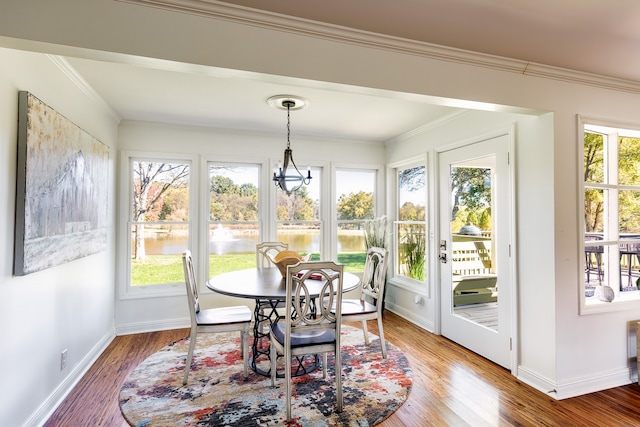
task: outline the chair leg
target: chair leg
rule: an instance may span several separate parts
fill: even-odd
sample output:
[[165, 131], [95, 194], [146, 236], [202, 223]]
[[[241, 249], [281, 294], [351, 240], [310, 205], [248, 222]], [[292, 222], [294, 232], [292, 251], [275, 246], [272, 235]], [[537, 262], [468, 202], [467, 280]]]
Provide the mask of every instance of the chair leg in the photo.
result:
[[323, 379], [326, 379], [327, 375], [327, 352], [324, 352], [323, 355]]
[[291, 417], [292, 419], [291, 412], [291, 353], [286, 347], [284, 351], [285, 365], [285, 374], [286, 390], [285, 394], [286, 406], [286, 410], [287, 422], [291, 422]]
[[335, 362], [334, 369], [335, 373], [336, 389], [336, 400], [337, 412], [339, 413], [343, 411], [343, 401], [342, 378], [342, 370], [341, 355], [340, 348], [335, 349]]
[[248, 335], [249, 335], [247, 331], [241, 331], [241, 341], [242, 353], [244, 368], [244, 376], [246, 380], [248, 377]]
[[277, 350], [276, 351], [275, 344], [274, 346], [271, 342], [270, 349], [270, 366], [271, 382], [271, 386], [275, 388], [276, 372]]
[[186, 385], [188, 380], [188, 376], [190, 371], [190, 366], [192, 361], [193, 353], [195, 348], [196, 338], [196, 332], [193, 330], [191, 331], [189, 347], [186, 361], [185, 370], [183, 378], [183, 385]]
[[387, 357], [387, 351], [382, 322], [382, 317], [378, 317], [377, 319], [378, 329], [383, 358], [386, 359]]
[[362, 325], [364, 336], [365, 344], [368, 345], [369, 345], [369, 339], [368, 335], [367, 324], [366, 320], [362, 320]]

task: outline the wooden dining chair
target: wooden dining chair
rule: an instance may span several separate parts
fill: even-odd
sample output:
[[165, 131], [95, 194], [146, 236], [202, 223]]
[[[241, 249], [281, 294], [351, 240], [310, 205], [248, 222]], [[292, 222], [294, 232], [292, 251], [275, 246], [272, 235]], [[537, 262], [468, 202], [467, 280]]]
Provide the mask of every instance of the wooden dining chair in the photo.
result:
[[[327, 377], [327, 353], [335, 352], [335, 373], [337, 412], [342, 412], [343, 407], [342, 384], [342, 372], [340, 348], [341, 307], [343, 283], [343, 266], [329, 261], [317, 262], [302, 262], [287, 268], [286, 281], [286, 301], [287, 301], [284, 319], [271, 325], [270, 340], [271, 383], [275, 387], [277, 355], [279, 351], [284, 357], [284, 374], [286, 389], [285, 396], [287, 421], [291, 421], [291, 396], [292, 356], [323, 354], [323, 378]], [[318, 300], [315, 305], [305, 281], [315, 281], [316, 279], [324, 281]], [[332, 310], [334, 303], [338, 309]]]
[[382, 312], [387, 267], [388, 253], [386, 249], [375, 247], [371, 247], [367, 252], [364, 270], [361, 282], [361, 292], [360, 299], [343, 299], [342, 304], [342, 322], [349, 322], [361, 321], [364, 335], [365, 343], [370, 345], [367, 327], [367, 320], [377, 320], [378, 331], [383, 358], [387, 359], [387, 351], [384, 336]]
[[[274, 242], [261, 242], [256, 245], [256, 264], [258, 269], [266, 268], [275, 266], [272, 262], [273, 258], [280, 252], [288, 250], [289, 246], [288, 243], [285, 243], [276, 241]], [[264, 334], [268, 333], [267, 323], [266, 320], [280, 308], [284, 307], [284, 303], [277, 303], [267, 300], [260, 300], [259, 319], [254, 319], [263, 323], [265, 327]], [[269, 311], [265, 316], [265, 309]]]
[[271, 260], [276, 255], [281, 251], [288, 250], [289, 246], [287, 243], [279, 242], [263, 242], [256, 244], [256, 262], [257, 268], [273, 267]]
[[199, 303], [198, 287], [196, 282], [191, 252], [187, 250], [182, 255], [184, 272], [190, 315], [191, 326], [190, 339], [183, 381], [184, 386], [187, 382], [198, 333], [217, 333], [239, 331], [241, 335], [241, 348], [244, 365], [244, 377], [248, 378], [248, 348], [249, 330], [252, 317], [252, 313], [248, 306], [236, 306], [219, 308], [201, 309]]

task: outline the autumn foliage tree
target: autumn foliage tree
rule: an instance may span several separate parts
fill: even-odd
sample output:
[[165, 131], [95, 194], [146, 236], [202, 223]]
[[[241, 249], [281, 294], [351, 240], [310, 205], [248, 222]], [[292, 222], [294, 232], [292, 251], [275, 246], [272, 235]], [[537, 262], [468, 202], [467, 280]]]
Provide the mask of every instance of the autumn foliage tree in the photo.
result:
[[318, 206], [309, 195], [307, 188], [303, 186], [298, 190], [289, 196], [284, 191], [278, 191], [277, 198], [277, 219], [280, 221], [292, 221], [311, 220], [319, 218]]
[[337, 207], [338, 220], [358, 220], [373, 219], [375, 211], [373, 193], [371, 192], [360, 191], [356, 193], [344, 194], [338, 198]]
[[[146, 256], [144, 237], [145, 233], [145, 222], [158, 221], [164, 213], [165, 217], [171, 214], [172, 210], [165, 206], [165, 197], [169, 191], [183, 189], [186, 194], [189, 172], [189, 165], [183, 164], [175, 164], [156, 162], [134, 162], [132, 167], [133, 179], [133, 191], [132, 216], [134, 236], [134, 259], [143, 260]], [[189, 214], [185, 212], [183, 216]]]

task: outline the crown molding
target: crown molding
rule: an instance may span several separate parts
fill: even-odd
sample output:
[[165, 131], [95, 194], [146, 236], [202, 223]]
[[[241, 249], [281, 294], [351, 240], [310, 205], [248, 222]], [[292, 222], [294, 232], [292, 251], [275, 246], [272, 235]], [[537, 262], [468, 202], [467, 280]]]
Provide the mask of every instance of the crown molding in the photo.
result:
[[525, 61], [454, 48], [360, 30], [246, 7], [213, 0], [114, 0], [120, 2], [184, 13], [221, 20], [304, 36], [319, 38], [331, 41], [390, 51], [450, 62], [481, 67], [529, 76], [545, 78], [618, 91], [640, 94], [640, 83], [630, 80], [621, 79]]
[[64, 57], [56, 55], [47, 54], [46, 57], [56, 65], [69, 79], [73, 83], [94, 103], [103, 110], [119, 124], [122, 120], [122, 119], [111, 107], [75, 69], [71, 65]]

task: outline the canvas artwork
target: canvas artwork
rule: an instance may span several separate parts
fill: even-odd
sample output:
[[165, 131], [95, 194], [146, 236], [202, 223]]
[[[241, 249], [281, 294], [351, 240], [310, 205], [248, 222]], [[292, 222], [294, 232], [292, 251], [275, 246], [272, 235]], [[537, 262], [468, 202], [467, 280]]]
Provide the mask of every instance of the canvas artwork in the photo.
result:
[[109, 148], [28, 92], [19, 92], [17, 193], [16, 198], [16, 227], [14, 271], [15, 275], [24, 275], [45, 269], [105, 250], [107, 241], [107, 225]]

